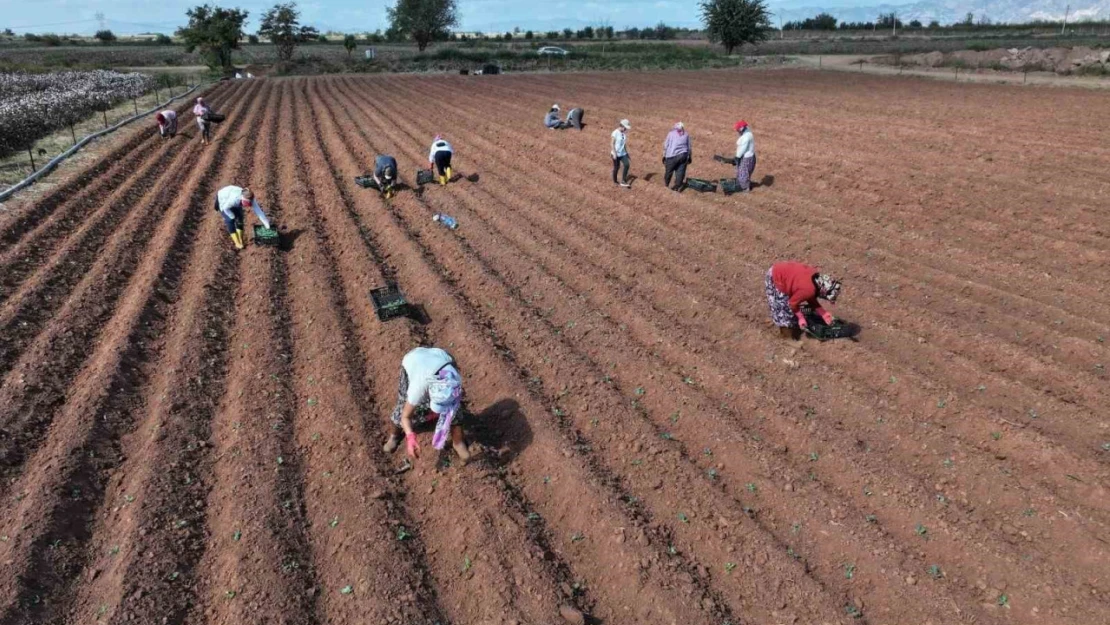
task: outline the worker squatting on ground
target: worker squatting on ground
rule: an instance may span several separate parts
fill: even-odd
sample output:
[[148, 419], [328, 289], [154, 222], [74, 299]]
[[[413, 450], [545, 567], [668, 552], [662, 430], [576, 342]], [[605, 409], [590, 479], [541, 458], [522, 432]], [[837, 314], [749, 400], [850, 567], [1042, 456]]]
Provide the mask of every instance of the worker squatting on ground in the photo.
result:
[[443, 139], [441, 135], [436, 135], [429, 153], [429, 169], [435, 168], [441, 185], [446, 185], [452, 176], [451, 163], [453, 153], [453, 149], [450, 143]]
[[582, 123], [584, 115], [583, 109], [579, 108], [572, 108], [567, 114], [565, 120], [560, 120], [559, 116], [560, 108], [558, 104], [554, 104], [545, 117], [544, 124], [548, 129], [553, 130], [571, 128], [582, 130], [583, 126]]
[[418, 457], [420, 448], [415, 430], [418, 426], [434, 423], [433, 447], [438, 450], [443, 449], [449, 437], [455, 451], [464, 462], [469, 459], [470, 455], [463, 438], [462, 380], [453, 356], [441, 349], [432, 347], [417, 347], [403, 357], [399, 380], [397, 403], [390, 417], [393, 430], [383, 449], [386, 453], [391, 453], [398, 447], [403, 435], [409, 457]]
[[235, 186], [226, 186], [219, 190], [216, 197], [215, 208], [223, 218], [228, 232], [236, 248], [240, 250], [244, 248], [243, 230], [244, 226], [244, 208], [250, 208], [266, 228], [272, 227], [270, 221], [255, 198], [252, 189]]
[[[664, 144], [663, 163], [665, 167], [664, 180], [665, 186], [670, 187], [675, 191], [680, 191], [685, 182], [687, 165], [692, 163], [692, 154], [691, 141], [689, 135], [686, 131], [683, 122], [679, 121], [668, 134]], [[672, 174], [675, 176], [675, 185], [671, 187]]]
[[373, 178], [383, 196], [388, 199], [393, 196], [397, 177], [397, 162], [395, 158], [389, 155], [380, 155], [376, 157]]
[[175, 111], [171, 110], [165, 110], [160, 112], [156, 116], [156, 120], [161, 137], [166, 138], [172, 138], [176, 135], [177, 129], [177, 115]]
[[766, 273], [765, 288], [773, 324], [777, 326], [783, 338], [798, 338], [799, 334], [798, 329], [806, 330], [807, 324], [802, 307], [807, 307], [823, 319], [826, 324], [833, 324], [834, 316], [820, 306], [819, 298], [834, 304], [841, 290], [841, 283], [828, 275], [820, 273], [818, 269], [800, 262], [790, 261], [773, 264]]
[[192, 110], [199, 128], [202, 145], [208, 145], [211, 140], [210, 135], [211, 123], [204, 118], [210, 113], [210, 109], [202, 97], [198, 97]]
[[738, 134], [736, 150], [737, 181], [742, 192], [750, 191], [752, 175], [756, 165], [756, 158], [753, 135], [746, 121], [740, 120], [733, 126]]
[[[626, 188], [631, 187], [628, 176], [630, 165], [630, 158], [627, 148], [627, 132], [632, 128], [628, 119], [624, 119], [620, 121], [618, 128], [613, 131], [611, 135], [611, 149], [610, 154], [613, 166], [612, 171], [612, 179], [614, 183]], [[620, 182], [618, 184], [617, 173], [623, 164], [623, 174]]]

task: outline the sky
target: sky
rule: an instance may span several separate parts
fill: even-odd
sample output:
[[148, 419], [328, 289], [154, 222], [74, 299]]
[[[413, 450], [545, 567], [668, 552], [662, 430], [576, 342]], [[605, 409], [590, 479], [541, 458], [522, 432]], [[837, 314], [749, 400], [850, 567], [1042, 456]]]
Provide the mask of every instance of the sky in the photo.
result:
[[[458, 31], [504, 32], [518, 26], [523, 30], [560, 30], [564, 27], [578, 28], [588, 25], [609, 25], [619, 30], [628, 27], [653, 25], [661, 21], [674, 26], [699, 26], [697, 0], [522, 0], [457, 0], [461, 18]], [[185, 22], [185, 10], [205, 0], [0, 0], [0, 29], [9, 28], [16, 32], [45, 32], [91, 34], [101, 27], [95, 16], [101, 12], [105, 19], [104, 25], [118, 34], [131, 34], [143, 32], [172, 32]], [[385, 7], [396, 0], [305, 0], [298, 3], [304, 23], [315, 26], [322, 31], [367, 32], [387, 28]], [[247, 30], [253, 33], [257, 28], [257, 17], [278, 0], [214, 0], [213, 4], [249, 10], [251, 18]], [[818, 4], [813, 0], [770, 0], [771, 11]], [[868, 4], [867, 0], [825, 0], [818, 3], [829, 8], [848, 3], [853, 5]]]

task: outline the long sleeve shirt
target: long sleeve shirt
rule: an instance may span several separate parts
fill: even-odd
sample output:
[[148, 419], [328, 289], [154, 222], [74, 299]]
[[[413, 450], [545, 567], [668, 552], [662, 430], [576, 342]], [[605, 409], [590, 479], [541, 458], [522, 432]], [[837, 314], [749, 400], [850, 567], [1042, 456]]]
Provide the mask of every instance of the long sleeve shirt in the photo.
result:
[[558, 126], [561, 121], [559, 117], [558, 111], [552, 110], [545, 116], [544, 123], [545, 127], [551, 128]]
[[813, 277], [819, 272], [817, 268], [800, 262], [792, 261], [775, 263], [771, 269], [772, 281], [776, 289], [788, 297], [791, 310], [796, 313], [799, 311], [802, 303], [807, 303], [813, 310], [820, 306], [817, 300], [818, 292]]
[[750, 158], [755, 156], [754, 137], [749, 129], [739, 136], [737, 141], [736, 158]]
[[429, 154], [428, 161], [433, 163], [436, 153], [443, 152], [453, 153], [453, 149], [449, 142], [441, 139], [432, 144]]
[[[233, 210], [236, 206], [241, 206], [243, 188], [234, 185], [224, 187], [218, 191], [217, 196], [219, 211], [229, 219], [234, 219], [235, 217]], [[270, 228], [270, 221], [263, 211], [257, 200], [252, 200], [252, 210], [266, 228]]]
[[192, 112], [195, 116], [199, 118], [204, 116], [210, 110], [208, 106], [204, 104], [198, 103], [193, 107]]
[[177, 121], [177, 113], [173, 110], [168, 109], [160, 112], [160, 114], [167, 124]]
[[676, 129], [672, 129], [667, 136], [664, 145], [664, 158], [671, 158], [685, 153], [692, 156], [691, 141], [688, 133], [684, 132], [680, 132]]
[[419, 347], [412, 350], [403, 357], [402, 364], [408, 379], [408, 388], [406, 394], [406, 401], [415, 406], [419, 405], [427, 396], [429, 388], [437, 373], [445, 366], [454, 362], [450, 354], [441, 348]]
[[382, 178], [386, 168], [392, 168], [395, 178], [397, 174], [397, 162], [394, 157], [387, 155], [380, 155], [376, 157], [375, 162], [374, 176], [377, 178]]

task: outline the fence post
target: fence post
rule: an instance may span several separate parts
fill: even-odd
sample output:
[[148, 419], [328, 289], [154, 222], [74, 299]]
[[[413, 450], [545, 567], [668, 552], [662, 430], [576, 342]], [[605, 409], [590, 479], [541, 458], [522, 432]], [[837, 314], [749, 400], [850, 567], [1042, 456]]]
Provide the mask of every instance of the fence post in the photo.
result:
[[954, 80], [957, 81], [958, 81], [959, 66], [956, 66], [955, 69], [955, 76]]
[[73, 144], [76, 146], [77, 143], [73, 124], [69, 125], [71, 132], [71, 136], [73, 140]]
[[27, 151], [30, 158], [31, 168], [32, 175], [36, 170], [33, 154], [32, 147], [28, 147]]
[[137, 103], [137, 99], [133, 97], [133, 102], [135, 114], [137, 116], [139, 112], [138, 109]]
[[106, 110], [102, 111], [104, 126], [106, 128], [108, 128], [108, 122], [106, 114]]

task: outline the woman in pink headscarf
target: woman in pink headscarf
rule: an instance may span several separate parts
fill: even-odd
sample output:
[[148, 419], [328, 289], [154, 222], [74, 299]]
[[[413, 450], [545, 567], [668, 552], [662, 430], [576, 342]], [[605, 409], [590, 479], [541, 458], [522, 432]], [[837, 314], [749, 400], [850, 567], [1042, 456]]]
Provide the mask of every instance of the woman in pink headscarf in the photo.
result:
[[204, 118], [210, 113], [210, 109], [202, 97], [198, 97], [192, 111], [196, 119], [197, 124], [200, 130], [202, 145], [208, 145], [210, 142], [210, 133], [211, 123]]

